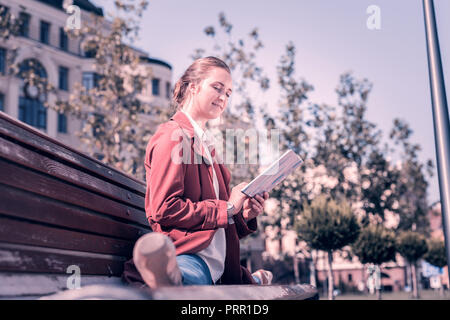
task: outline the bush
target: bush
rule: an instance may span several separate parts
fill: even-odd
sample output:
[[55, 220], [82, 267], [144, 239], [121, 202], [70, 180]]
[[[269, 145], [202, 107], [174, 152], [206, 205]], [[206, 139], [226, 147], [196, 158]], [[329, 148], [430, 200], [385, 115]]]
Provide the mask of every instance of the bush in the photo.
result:
[[398, 252], [406, 259], [411, 263], [415, 263], [424, 256], [428, 249], [426, 241], [424, 236], [416, 232], [412, 231], [406, 231], [399, 235], [397, 242]]
[[359, 259], [363, 264], [372, 263], [376, 265], [380, 265], [385, 262], [391, 261], [395, 259], [396, 247], [395, 236], [394, 232], [381, 225], [369, 225], [361, 230], [361, 232], [358, 238], [352, 246], [352, 251]]

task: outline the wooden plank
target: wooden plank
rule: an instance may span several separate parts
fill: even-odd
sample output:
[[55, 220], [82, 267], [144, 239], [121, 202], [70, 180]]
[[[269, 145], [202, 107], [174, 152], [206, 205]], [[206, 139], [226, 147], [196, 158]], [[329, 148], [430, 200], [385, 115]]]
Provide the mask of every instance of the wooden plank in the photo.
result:
[[0, 271], [13, 272], [22, 272], [60, 274], [66, 274], [69, 266], [74, 265], [79, 267], [82, 275], [98, 275], [121, 276], [123, 270], [123, 266], [127, 258], [118, 256], [96, 254], [65, 250], [10, 244], [0, 242]]
[[[19, 299], [23, 298], [30, 299], [36, 299], [40, 297], [57, 293], [68, 288], [68, 279], [70, 284], [70, 278], [72, 273], [57, 275], [59, 274], [48, 274], [28, 273], [24, 272], [20, 273], [16, 272], [0, 272], [0, 299]], [[119, 277], [110, 277], [103, 275], [82, 275], [81, 282], [81, 286], [98, 285], [109, 285], [126, 286]]]
[[0, 214], [0, 242], [20, 244], [79, 251], [83, 252], [100, 253], [127, 257], [131, 257], [134, 245], [134, 241], [130, 241], [99, 236], [91, 234], [72, 231], [64, 229], [60, 229], [44, 225], [21, 220], [17, 220]]
[[[111, 284], [100, 284], [84, 286], [79, 289], [73, 290], [66, 290], [54, 294], [39, 298], [42, 300], [110, 300], [152, 300], [149, 290], [142, 289], [120, 283]], [[171, 319], [170, 315], [168, 318]]]
[[111, 215], [122, 219], [136, 222], [147, 228], [148, 223], [145, 212], [136, 208], [93, 193], [72, 185], [67, 184], [60, 180], [37, 172], [32, 171], [20, 166], [11, 163], [0, 158], [0, 183], [35, 193], [71, 204], [97, 211], [107, 215]]
[[0, 138], [0, 156], [11, 161], [63, 180], [92, 191], [137, 207], [145, 210], [145, 201], [144, 196], [135, 193], [129, 190], [121, 188], [116, 185], [100, 179], [84, 172], [30, 150], [22, 146], [7, 140]]
[[318, 300], [318, 292], [316, 288], [308, 284], [297, 284], [295, 285], [230, 285], [208, 286], [201, 286], [163, 287], [152, 290], [148, 289], [151, 293], [154, 300]]
[[65, 145], [34, 128], [3, 113], [0, 113], [0, 135], [12, 138], [20, 142], [25, 145], [31, 146], [37, 150], [58, 158], [85, 169], [95, 174], [136, 192], [145, 195], [145, 183], [117, 169], [107, 165], [77, 150]]
[[41, 222], [51, 225], [67, 228], [76, 231], [82, 231], [129, 240], [135, 241], [141, 236], [151, 231], [150, 227], [145, 228], [140, 226], [121, 222], [115, 220], [109, 216], [101, 215], [70, 205], [15, 188], [0, 184], [0, 213], [6, 215], [27, 219], [32, 221]]
[[[180, 286], [172, 286], [160, 287], [155, 289], [145, 288], [140, 289], [121, 285], [92, 285], [83, 287], [77, 290], [68, 290], [46, 297], [46, 299], [57, 300], [73, 300], [96, 299], [123, 300], [127, 299], [176, 300], [257, 300], [318, 300], [319, 296], [316, 288], [307, 284], [297, 284], [293, 285], [222, 285], [210, 286], [202, 285]], [[256, 309], [263, 314], [265, 309]], [[135, 297], [140, 293], [143, 297]]]

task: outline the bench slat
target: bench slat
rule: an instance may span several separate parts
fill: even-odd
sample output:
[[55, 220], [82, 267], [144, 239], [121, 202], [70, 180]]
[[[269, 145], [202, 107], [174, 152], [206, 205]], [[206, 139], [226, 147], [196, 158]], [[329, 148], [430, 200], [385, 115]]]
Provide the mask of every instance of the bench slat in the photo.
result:
[[0, 157], [3, 157], [11, 161], [61, 179], [105, 196], [116, 199], [125, 203], [144, 209], [144, 197], [129, 190], [124, 189], [74, 168], [30, 150], [23, 147], [10, 141], [0, 138]]
[[236, 285], [202, 286], [198, 285], [178, 287], [161, 287], [153, 290], [149, 289], [143, 290], [150, 293], [154, 300], [313, 300], [318, 299], [318, 294], [317, 289], [310, 285], [306, 284], [297, 284], [295, 285]]
[[26, 145], [31, 146], [54, 157], [61, 159], [104, 178], [112, 182], [123, 186], [144, 196], [146, 187], [144, 182], [138, 180], [115, 168], [110, 167], [99, 161], [81, 152], [63, 144], [34, 128], [3, 113], [0, 113], [0, 134], [14, 139]]
[[44, 225], [13, 219], [0, 214], [0, 242], [21, 244], [63, 249], [80, 251], [84, 252], [99, 253], [130, 257], [134, 246], [134, 242], [95, 235], [51, 227]]
[[73, 251], [20, 245], [5, 244], [0, 242], [0, 271], [11, 272], [44, 273], [48, 274], [51, 273], [63, 274], [67, 273], [67, 268], [73, 264], [79, 267], [82, 275], [97, 275], [120, 276], [123, 271], [123, 264], [127, 259], [123, 257], [95, 254], [91, 254]]
[[7, 215], [53, 225], [72, 229], [76, 231], [83, 231], [135, 241], [142, 235], [151, 231], [149, 227], [145, 228], [114, 220], [109, 216], [102, 216], [80, 208], [58, 201], [54, 200], [21, 190], [13, 188], [0, 184], [0, 213]]
[[58, 179], [36, 172], [27, 169], [4, 160], [0, 158], [0, 183], [1, 183], [32, 192], [54, 199], [66, 202], [75, 205], [127, 220], [133, 221], [145, 227], [149, 226], [145, 215], [145, 211], [140, 210], [131, 206], [117, 202], [113, 200], [93, 193], [78, 187], [66, 183]]

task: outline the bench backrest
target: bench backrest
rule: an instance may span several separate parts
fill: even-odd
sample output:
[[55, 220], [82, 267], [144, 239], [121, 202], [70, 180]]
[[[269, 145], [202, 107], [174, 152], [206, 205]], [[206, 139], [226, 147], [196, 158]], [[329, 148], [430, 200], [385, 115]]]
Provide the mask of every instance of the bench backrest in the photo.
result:
[[100, 162], [51, 138], [39, 131], [0, 112], [0, 272], [16, 272], [66, 274], [70, 265], [78, 266], [83, 275], [97, 275], [120, 276], [123, 269], [123, 263], [132, 256], [132, 251], [135, 241], [142, 235], [151, 231], [147, 222], [144, 209], [145, 183]]

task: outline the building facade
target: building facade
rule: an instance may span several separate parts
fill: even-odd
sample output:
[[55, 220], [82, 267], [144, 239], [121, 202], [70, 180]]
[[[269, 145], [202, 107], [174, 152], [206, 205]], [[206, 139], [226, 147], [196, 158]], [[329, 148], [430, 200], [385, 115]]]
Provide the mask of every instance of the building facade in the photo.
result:
[[[64, 8], [67, 3], [72, 3], [80, 8], [80, 14], [81, 22], [91, 22], [93, 16], [103, 16], [103, 10], [86, 0], [74, 1], [52, 0], [18, 0], [12, 1], [0, 0], [0, 4], [10, 13], [21, 19], [22, 24], [18, 35], [0, 43], [0, 110], [38, 129], [61, 142], [77, 149], [83, 151], [83, 146], [74, 133], [80, 130], [82, 125], [81, 121], [69, 115], [58, 114], [55, 110], [43, 107], [46, 100], [50, 105], [58, 99], [64, 100], [68, 98], [75, 83], [79, 83], [88, 89], [94, 86], [96, 81], [96, 75], [94, 69], [94, 59], [90, 52], [83, 52], [80, 45], [80, 41], [68, 37], [64, 30], [66, 22], [69, 17]], [[152, 73], [142, 93], [141, 98], [144, 102], [169, 107], [172, 88], [172, 68], [167, 62], [150, 57], [144, 51], [132, 48], [139, 54], [143, 67], [150, 66]], [[17, 47], [16, 61], [22, 66], [31, 61], [37, 68], [41, 77], [45, 77], [51, 85], [57, 89], [57, 93], [50, 93], [45, 97], [33, 95], [33, 90], [24, 87], [23, 82], [19, 77], [7, 74], [8, 62], [7, 56]], [[106, 20], [104, 28], [110, 27]]]

